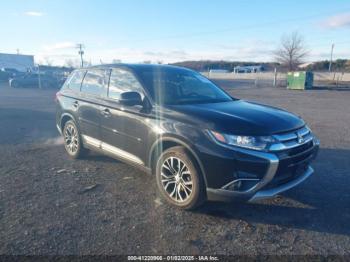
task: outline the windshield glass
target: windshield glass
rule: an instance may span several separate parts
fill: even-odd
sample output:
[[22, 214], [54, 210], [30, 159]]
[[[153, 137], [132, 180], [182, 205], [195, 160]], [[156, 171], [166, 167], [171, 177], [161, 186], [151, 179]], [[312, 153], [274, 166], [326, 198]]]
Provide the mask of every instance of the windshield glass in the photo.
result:
[[157, 104], [168, 105], [192, 104], [205, 103], [214, 103], [232, 101], [232, 98], [209, 80], [198, 73], [190, 70], [171, 67], [162, 67], [158, 67], [136, 70], [139, 76], [145, 85], [153, 99]]

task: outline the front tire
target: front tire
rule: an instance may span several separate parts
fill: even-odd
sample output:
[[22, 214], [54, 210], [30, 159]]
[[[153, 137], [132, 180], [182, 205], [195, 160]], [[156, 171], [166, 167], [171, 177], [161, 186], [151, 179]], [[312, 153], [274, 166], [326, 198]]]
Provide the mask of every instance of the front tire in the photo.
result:
[[205, 186], [198, 166], [192, 156], [187, 153], [184, 147], [178, 146], [168, 149], [162, 153], [157, 162], [156, 173], [157, 186], [163, 198], [169, 203], [182, 209], [189, 210], [199, 207], [205, 200]]
[[85, 150], [83, 147], [81, 138], [80, 133], [77, 127], [77, 126], [73, 120], [70, 120], [65, 123], [62, 134], [64, 139], [64, 144], [66, 151], [70, 157], [76, 159], [80, 158], [85, 154]]

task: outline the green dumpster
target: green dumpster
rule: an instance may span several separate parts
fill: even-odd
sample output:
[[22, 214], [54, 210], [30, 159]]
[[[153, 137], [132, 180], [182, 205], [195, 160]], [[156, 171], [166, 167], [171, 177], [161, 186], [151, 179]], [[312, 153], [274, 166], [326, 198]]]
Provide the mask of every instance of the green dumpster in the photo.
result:
[[302, 90], [308, 89], [312, 89], [313, 85], [313, 73], [308, 71], [301, 71], [297, 72], [289, 72], [287, 75], [287, 89]]

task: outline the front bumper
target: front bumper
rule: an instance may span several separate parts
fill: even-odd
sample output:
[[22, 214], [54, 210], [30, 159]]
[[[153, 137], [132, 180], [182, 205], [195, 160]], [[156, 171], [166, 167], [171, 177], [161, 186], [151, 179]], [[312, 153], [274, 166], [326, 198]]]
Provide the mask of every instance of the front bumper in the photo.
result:
[[215, 201], [219, 201], [228, 202], [238, 200], [251, 202], [269, 198], [271, 198], [298, 185], [304, 181], [311, 176], [314, 172], [313, 168], [309, 165], [307, 169], [303, 174], [299, 176], [295, 179], [279, 186], [267, 189], [257, 190], [253, 190], [250, 192], [238, 193], [223, 189], [217, 189], [207, 188], [207, 194], [208, 200]]
[[313, 174], [314, 172], [313, 168], [309, 165], [307, 169], [302, 175], [299, 176], [295, 179], [291, 181], [276, 187], [269, 189], [258, 191], [249, 201], [261, 200], [262, 199], [270, 198], [276, 195], [292, 188], [296, 186], [301, 183]]
[[[235, 178], [230, 182], [217, 188], [207, 187], [207, 196], [208, 200], [217, 201], [223, 201], [227, 202], [234, 201], [254, 201], [272, 197], [296, 186], [304, 181], [312, 175], [314, 171], [310, 165], [312, 160], [317, 156], [319, 145], [319, 141], [315, 138], [308, 149], [293, 156], [289, 156], [286, 152], [260, 152], [252, 150], [238, 149], [241, 156], [242, 157], [261, 159], [267, 163], [262, 175], [254, 179], [239, 179]], [[248, 181], [252, 185], [243, 190], [235, 190], [229, 186], [242, 181]], [[235, 168], [239, 170], [241, 165], [236, 165]], [[250, 162], [249, 165], [254, 166], [255, 162]], [[242, 166], [246, 167], [246, 164]]]
[[60, 135], [62, 135], [62, 131], [59, 125], [60, 124], [56, 124], [56, 127]]

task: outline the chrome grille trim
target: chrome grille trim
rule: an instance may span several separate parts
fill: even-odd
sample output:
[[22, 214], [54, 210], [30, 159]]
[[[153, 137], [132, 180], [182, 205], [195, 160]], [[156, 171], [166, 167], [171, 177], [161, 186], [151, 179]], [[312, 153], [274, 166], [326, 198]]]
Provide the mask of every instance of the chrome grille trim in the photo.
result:
[[297, 139], [297, 134], [302, 135], [300, 136], [304, 137], [309, 134], [310, 134], [310, 129], [306, 128], [308, 127], [303, 127], [303, 128], [296, 130], [295, 131], [283, 134], [280, 134], [274, 135], [274, 138], [281, 142], [285, 142], [286, 141]]
[[287, 141], [292, 140], [297, 138], [297, 135], [294, 133], [287, 133], [289, 134], [278, 135], [274, 135], [274, 138], [278, 140], [279, 141]]
[[[294, 131], [282, 134], [277, 134], [272, 136], [278, 141], [276, 143], [272, 145], [269, 149], [271, 151], [277, 151], [291, 149], [296, 147], [301, 146], [312, 141], [314, 137], [310, 129], [306, 126]], [[297, 140], [302, 139], [301, 143]]]
[[306, 127], [305, 127], [301, 129], [297, 131], [297, 132], [303, 136], [304, 136], [310, 133], [310, 129]]

